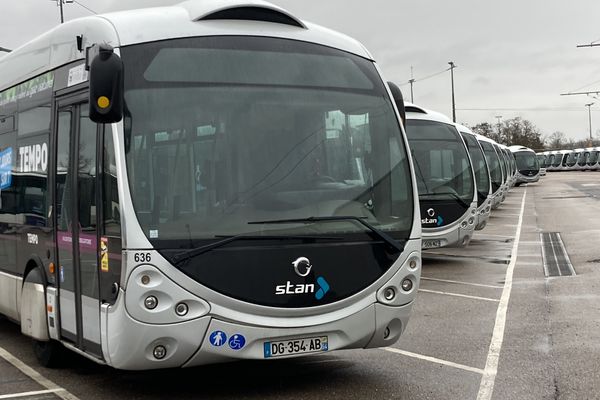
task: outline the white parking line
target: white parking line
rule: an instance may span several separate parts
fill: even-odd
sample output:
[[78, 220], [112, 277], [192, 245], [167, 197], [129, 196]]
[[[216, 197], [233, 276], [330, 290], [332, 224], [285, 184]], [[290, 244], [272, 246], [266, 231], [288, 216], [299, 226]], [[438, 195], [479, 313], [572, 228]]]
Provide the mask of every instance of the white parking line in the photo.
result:
[[39, 373], [14, 356], [2, 347], [0, 347], [0, 357], [2, 358], [42, 386], [49, 390], [53, 391], [59, 397], [65, 400], [79, 400], [78, 398], [63, 388], [57, 385], [48, 379], [39, 374]]
[[468, 282], [451, 280], [439, 279], [436, 278], [424, 277], [422, 275], [421, 280], [427, 280], [432, 281], [449, 283], [474, 286], [490, 288], [501, 289], [503, 288], [503, 286], [484, 284]]
[[486, 363], [480, 384], [477, 400], [489, 400], [492, 396], [497, 373], [500, 353], [503, 341], [508, 307], [512, 286], [513, 274], [517, 259], [519, 243], [521, 232], [527, 189], [525, 189], [521, 204], [521, 209], [517, 226], [511, 255], [511, 259], [506, 272], [505, 282], [500, 301], [497, 311], [493, 334], [488, 353]]
[[383, 350], [404, 355], [410, 357], [424, 360], [439, 364], [456, 368], [480, 374], [483, 374], [484, 371], [481, 369], [460, 364], [440, 359], [433, 357], [410, 352], [402, 350], [395, 348], [387, 347], [383, 349]]
[[61, 388], [57, 389], [53, 389], [34, 391], [11, 394], [0, 395], [0, 399], [9, 399], [27, 397], [45, 394], [55, 393], [66, 390], [64, 389]]
[[449, 292], [439, 291], [424, 289], [419, 289], [419, 292], [423, 292], [436, 294], [452, 296], [457, 297], [467, 298], [476, 300], [480, 300], [494, 302], [498, 302], [501, 300], [491, 298], [461, 294]]

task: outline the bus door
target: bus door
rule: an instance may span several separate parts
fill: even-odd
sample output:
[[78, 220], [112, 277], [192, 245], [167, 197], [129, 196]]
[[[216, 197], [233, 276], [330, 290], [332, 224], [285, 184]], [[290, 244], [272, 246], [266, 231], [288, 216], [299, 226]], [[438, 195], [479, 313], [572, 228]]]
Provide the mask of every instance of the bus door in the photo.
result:
[[89, 107], [87, 100], [87, 93], [80, 93], [66, 98], [58, 99], [55, 105], [55, 121], [54, 204], [54, 215], [57, 256], [59, 297], [60, 333], [61, 338], [70, 341], [79, 349], [101, 357], [100, 312], [99, 254], [100, 240], [98, 229], [97, 204], [97, 193], [99, 186], [97, 180], [97, 136], [98, 126], [88, 118]]

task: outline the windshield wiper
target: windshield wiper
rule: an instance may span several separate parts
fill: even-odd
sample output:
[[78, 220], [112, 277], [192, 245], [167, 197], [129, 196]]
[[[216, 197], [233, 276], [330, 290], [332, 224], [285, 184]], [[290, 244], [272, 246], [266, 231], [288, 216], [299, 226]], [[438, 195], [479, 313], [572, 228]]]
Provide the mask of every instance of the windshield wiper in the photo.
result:
[[296, 236], [255, 235], [242, 234], [238, 235], [229, 236], [221, 235], [216, 235], [215, 238], [223, 238], [223, 239], [209, 244], [184, 251], [175, 255], [174, 258], [174, 262], [176, 265], [184, 261], [195, 257], [210, 251], [214, 249], [228, 244], [234, 241], [241, 240], [342, 240], [341, 238], [335, 237], [298, 235]]
[[437, 193], [433, 193], [419, 194], [419, 198], [423, 197], [432, 196], [437, 196], [448, 195], [450, 196], [461, 204], [467, 208], [469, 208], [470, 205], [459, 196], [457, 194], [450, 192], [441, 192]]
[[302, 223], [306, 224], [311, 223], [327, 221], [356, 221], [365, 227], [391, 247], [401, 253], [404, 249], [395, 239], [383, 231], [375, 227], [366, 221], [365, 222], [366, 217], [348, 216], [329, 216], [317, 217], [311, 216], [311, 217], [295, 219], [268, 220], [264, 221], [256, 221], [248, 222], [248, 224], [274, 224], [297, 223]]

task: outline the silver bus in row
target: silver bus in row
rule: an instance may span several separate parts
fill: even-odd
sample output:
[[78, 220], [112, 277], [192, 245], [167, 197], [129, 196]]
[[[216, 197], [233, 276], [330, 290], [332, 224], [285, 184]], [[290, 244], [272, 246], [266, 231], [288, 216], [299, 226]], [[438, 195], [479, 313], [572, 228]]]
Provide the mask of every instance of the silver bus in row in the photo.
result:
[[[356, 40], [307, 22], [268, 2], [192, 0], [175, 6], [98, 15], [67, 22], [0, 58], [0, 313], [19, 323], [24, 334], [33, 338], [35, 353], [42, 364], [51, 365], [65, 347], [97, 362], [121, 369], [151, 369], [192, 366], [238, 359], [270, 359], [343, 349], [391, 346], [405, 330], [418, 288], [421, 270], [421, 220], [414, 168], [403, 124], [404, 104], [396, 103], [371, 54]], [[469, 230], [474, 226], [474, 186], [469, 178], [447, 182], [449, 200], [465, 206]], [[462, 170], [472, 170], [465, 152], [452, 148]]]

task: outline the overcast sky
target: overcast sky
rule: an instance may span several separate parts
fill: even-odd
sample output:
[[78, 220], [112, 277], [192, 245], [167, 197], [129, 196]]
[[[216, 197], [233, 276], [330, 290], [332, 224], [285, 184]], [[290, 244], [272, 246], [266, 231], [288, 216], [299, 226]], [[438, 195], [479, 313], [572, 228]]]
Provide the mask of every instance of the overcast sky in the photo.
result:
[[[382, 69], [386, 79], [401, 84], [406, 99], [410, 99], [410, 86], [406, 84], [411, 77], [411, 65], [414, 72], [414, 103], [451, 115], [450, 73], [446, 72], [424, 80], [418, 79], [446, 70], [451, 60], [459, 67], [455, 71], [455, 87], [458, 121], [470, 125], [482, 122], [497, 123], [496, 115], [506, 119], [518, 116], [531, 120], [546, 136], [557, 130], [576, 140], [589, 137], [587, 103], [595, 102], [591, 109], [594, 135], [600, 134], [600, 100], [585, 96], [559, 96], [563, 92], [600, 90], [600, 47], [578, 49], [575, 45], [600, 40], [600, 1], [507, 0], [499, 1], [465, 0], [430, 0], [410, 1], [376, 0], [273, 0], [301, 18], [343, 32], [361, 41], [372, 53]], [[0, 27], [0, 47], [15, 48], [59, 23], [59, 9], [52, 0], [0, 0], [2, 5], [2, 23]], [[178, 0], [77, 0], [80, 4], [65, 4], [65, 18], [69, 20], [91, 14], [82, 5], [98, 13], [149, 6], [176, 4]]]

